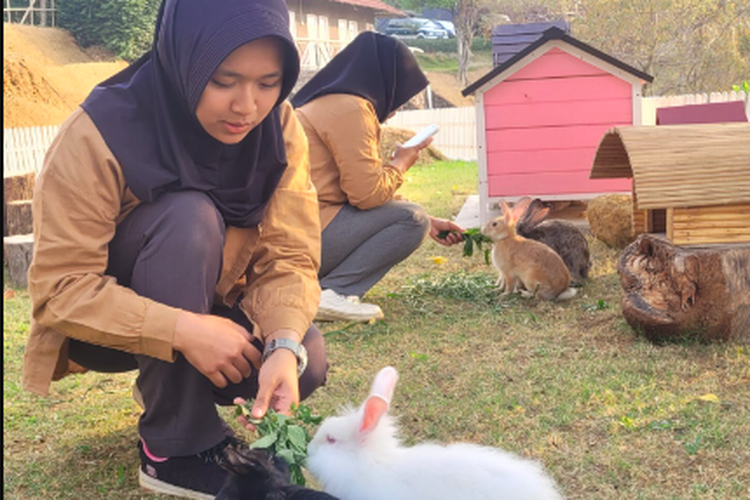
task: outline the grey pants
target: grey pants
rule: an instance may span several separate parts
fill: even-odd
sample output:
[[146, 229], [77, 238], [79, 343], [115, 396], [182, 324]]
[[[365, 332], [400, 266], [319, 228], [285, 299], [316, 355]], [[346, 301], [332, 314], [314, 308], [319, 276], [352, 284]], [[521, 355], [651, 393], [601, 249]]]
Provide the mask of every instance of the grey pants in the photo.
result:
[[[213, 298], [221, 267], [225, 228], [222, 217], [207, 195], [198, 192], [186, 191], [166, 194], [153, 203], [139, 205], [118, 225], [115, 236], [109, 247], [109, 263], [106, 274], [116, 277], [119, 284], [130, 288], [139, 294], [165, 304], [202, 314], [217, 314], [231, 319], [251, 332], [253, 327], [239, 307], [230, 308], [213, 306]], [[146, 408], [139, 421], [139, 433], [153, 453], [159, 456], [186, 456], [207, 450], [224, 439], [224, 431], [215, 404], [230, 405], [234, 397], [254, 398], [257, 392], [257, 371], [242, 382], [219, 389], [200, 373], [179, 353], [173, 363], [71, 340], [70, 357], [76, 362], [94, 371], [115, 372], [139, 369], [138, 383]], [[325, 381], [327, 365], [323, 339], [318, 329], [311, 325], [303, 340], [308, 352], [308, 365], [300, 380], [300, 396], [304, 399]], [[262, 350], [262, 345], [256, 339], [255, 346]], [[114, 304], [112, 314], [118, 314]]]
[[415, 204], [401, 201], [391, 201], [381, 206], [367, 210], [361, 210], [350, 205], [344, 205], [336, 216], [322, 232], [322, 261], [319, 275], [321, 287], [346, 296], [362, 296], [384, 276], [390, 269], [413, 253], [422, 243], [429, 231], [430, 225], [429, 218], [422, 208]]

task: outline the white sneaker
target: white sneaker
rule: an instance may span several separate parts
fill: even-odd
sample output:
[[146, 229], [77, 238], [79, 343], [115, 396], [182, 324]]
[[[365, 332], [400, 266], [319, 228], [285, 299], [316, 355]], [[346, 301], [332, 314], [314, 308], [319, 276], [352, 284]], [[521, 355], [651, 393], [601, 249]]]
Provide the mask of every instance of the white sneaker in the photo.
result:
[[321, 294], [319, 309], [315, 318], [316, 321], [356, 321], [367, 322], [373, 320], [382, 319], [384, 316], [380, 307], [374, 304], [365, 303], [361, 303], [357, 297], [356, 301], [337, 293], [330, 289], [324, 289]]

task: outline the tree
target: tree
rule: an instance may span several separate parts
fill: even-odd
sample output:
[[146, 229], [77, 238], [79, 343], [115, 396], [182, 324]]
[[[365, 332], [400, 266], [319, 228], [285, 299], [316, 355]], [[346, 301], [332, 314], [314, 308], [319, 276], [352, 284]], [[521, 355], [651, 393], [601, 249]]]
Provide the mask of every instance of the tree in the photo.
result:
[[584, 0], [582, 16], [573, 23], [573, 34], [590, 44], [655, 76], [654, 86], [647, 91], [654, 94], [699, 92], [728, 89], [731, 84], [746, 78], [750, 71], [750, 4], [747, 0]]
[[426, 7], [447, 9], [451, 10], [456, 31], [457, 49], [459, 66], [458, 77], [462, 85], [468, 85], [468, 68], [471, 56], [471, 45], [474, 37], [480, 29], [480, 15], [487, 5], [492, 4], [491, 0], [390, 0], [392, 4], [402, 9], [415, 10], [421, 10]]

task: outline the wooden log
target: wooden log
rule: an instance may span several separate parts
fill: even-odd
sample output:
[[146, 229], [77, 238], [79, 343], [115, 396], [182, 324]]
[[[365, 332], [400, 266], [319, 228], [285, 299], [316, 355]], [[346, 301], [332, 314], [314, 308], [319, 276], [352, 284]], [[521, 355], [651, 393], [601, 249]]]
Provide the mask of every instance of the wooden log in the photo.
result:
[[618, 263], [618, 271], [625, 294], [622, 300], [623, 315], [631, 326], [652, 341], [658, 342], [690, 339], [702, 342], [731, 341], [750, 344], [750, 245], [712, 246], [680, 248], [650, 234], [643, 234], [624, 250]]
[[7, 226], [7, 204], [14, 201], [31, 200], [33, 197], [36, 175], [33, 171], [29, 173], [7, 177], [4, 177], [4, 200], [3, 204], [4, 226], [4, 237], [9, 234]]
[[32, 259], [33, 243], [33, 235], [28, 234], [4, 237], [4, 255], [7, 262], [8, 270], [8, 275], [10, 283], [14, 288], [27, 288], [27, 274]]
[[22, 200], [20, 201], [11, 201], [6, 204], [6, 231], [8, 236], [28, 234], [33, 232], [32, 200]]

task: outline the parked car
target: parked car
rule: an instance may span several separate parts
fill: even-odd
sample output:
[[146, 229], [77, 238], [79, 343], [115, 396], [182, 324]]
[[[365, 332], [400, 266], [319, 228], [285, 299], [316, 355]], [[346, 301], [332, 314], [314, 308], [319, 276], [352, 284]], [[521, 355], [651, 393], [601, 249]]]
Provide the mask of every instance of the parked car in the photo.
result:
[[382, 33], [399, 38], [409, 39], [410, 38], [428, 39], [449, 38], [449, 32], [444, 28], [432, 20], [421, 18], [396, 18], [389, 19], [381, 24], [378, 30]]
[[433, 22], [437, 24], [447, 31], [450, 38], [455, 38], [456, 34], [455, 32], [455, 28], [454, 24], [450, 21], [438, 20], [433, 20]]

